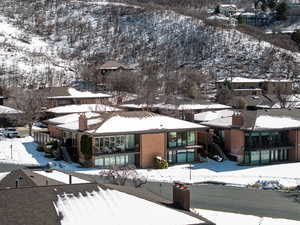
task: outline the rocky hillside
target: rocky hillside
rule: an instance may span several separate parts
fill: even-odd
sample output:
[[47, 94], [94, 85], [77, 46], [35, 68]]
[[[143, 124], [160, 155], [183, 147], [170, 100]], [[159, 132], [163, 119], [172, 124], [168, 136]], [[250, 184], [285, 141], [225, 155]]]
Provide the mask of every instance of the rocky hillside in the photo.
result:
[[48, 0], [8, 0], [0, 2], [0, 73], [2, 80], [5, 84], [23, 86], [43, 84], [52, 85], [64, 85], [78, 78], [84, 65], [98, 65], [107, 60], [118, 60], [123, 63], [140, 65], [144, 62], [151, 61], [161, 65], [161, 68], [171, 71], [187, 65], [195, 69], [200, 69], [208, 71], [210, 76], [245, 75], [251, 76], [264, 75], [273, 75], [295, 76], [300, 57], [298, 53], [282, 49], [231, 28], [208, 25], [198, 18], [188, 16], [163, 8], [152, 7], [113, 2], [94, 1]]

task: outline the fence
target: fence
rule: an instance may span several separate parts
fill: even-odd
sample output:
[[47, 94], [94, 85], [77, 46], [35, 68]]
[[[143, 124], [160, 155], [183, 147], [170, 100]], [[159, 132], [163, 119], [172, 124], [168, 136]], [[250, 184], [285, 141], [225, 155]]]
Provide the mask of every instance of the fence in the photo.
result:
[[40, 144], [44, 144], [51, 141], [59, 141], [59, 140], [50, 136], [50, 134], [43, 132], [34, 132], [34, 141]]

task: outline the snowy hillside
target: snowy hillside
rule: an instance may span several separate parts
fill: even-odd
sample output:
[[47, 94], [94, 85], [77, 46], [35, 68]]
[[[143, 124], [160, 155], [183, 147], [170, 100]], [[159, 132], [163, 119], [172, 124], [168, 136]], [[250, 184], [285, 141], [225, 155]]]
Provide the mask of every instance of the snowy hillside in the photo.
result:
[[66, 61], [59, 58], [55, 49], [40, 38], [25, 31], [9, 23], [7, 18], [0, 16], [0, 75], [3, 76], [7, 84], [10, 85], [16, 84], [20, 86], [26, 86], [37, 83], [43, 84], [56, 85], [66, 82], [66, 77], [69, 79], [73, 79], [75, 75], [70, 66], [70, 61]]
[[[177, 68], [184, 64], [188, 64], [194, 67], [209, 71], [219, 76], [232, 74], [253, 76], [270, 74], [292, 76], [295, 65], [299, 64], [299, 54], [276, 48], [269, 44], [232, 29], [219, 28], [206, 25], [199, 19], [181, 15], [170, 10], [156, 9], [150, 7], [144, 8], [139, 6], [99, 1], [88, 2], [63, 0], [59, 1], [46, 1], [42, 0], [32, 1], [9, 0], [0, 2], [0, 12], [10, 20], [11, 25], [4, 25], [10, 28], [2, 30], [1, 40], [6, 38], [13, 44], [15, 51], [11, 51], [6, 45], [0, 44], [2, 63], [11, 69], [4, 70], [3, 74], [10, 77], [23, 76], [25, 81], [18, 81], [27, 84], [51, 82], [56, 85], [70, 82], [79, 76], [83, 64], [98, 65], [109, 59], [117, 60], [129, 64], [138, 64], [144, 61], [153, 61], [172, 68]], [[26, 29], [28, 36], [23, 32], [15, 32], [16, 26], [20, 29]], [[6, 19], [2, 18], [2, 23], [6, 24]], [[20, 36], [27, 36], [24, 41]], [[28, 35], [34, 32], [34, 37]]]

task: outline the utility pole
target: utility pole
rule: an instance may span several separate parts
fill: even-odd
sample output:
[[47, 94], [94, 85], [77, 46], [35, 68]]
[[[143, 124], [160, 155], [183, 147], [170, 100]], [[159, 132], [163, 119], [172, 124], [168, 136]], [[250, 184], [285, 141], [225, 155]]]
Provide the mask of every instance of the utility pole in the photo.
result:
[[11, 151], [11, 159], [13, 159], [12, 150], [13, 145], [12, 144], [10, 145]]

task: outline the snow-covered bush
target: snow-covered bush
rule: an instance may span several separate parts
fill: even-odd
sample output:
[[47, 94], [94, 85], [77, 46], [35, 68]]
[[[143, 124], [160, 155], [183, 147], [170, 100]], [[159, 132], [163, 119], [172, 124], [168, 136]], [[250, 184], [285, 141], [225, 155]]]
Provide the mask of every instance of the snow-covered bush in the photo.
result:
[[154, 157], [154, 165], [156, 169], [167, 169], [168, 167], [168, 162], [164, 159], [159, 156], [155, 156], [157, 157]]

